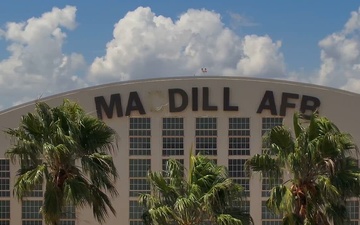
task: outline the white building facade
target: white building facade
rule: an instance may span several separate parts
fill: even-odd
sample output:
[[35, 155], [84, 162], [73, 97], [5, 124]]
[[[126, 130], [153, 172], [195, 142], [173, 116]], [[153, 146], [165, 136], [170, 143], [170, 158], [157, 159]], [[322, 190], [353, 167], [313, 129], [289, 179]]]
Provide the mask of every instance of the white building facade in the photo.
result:
[[[256, 224], [271, 225], [280, 224], [280, 219], [268, 212], [264, 204], [267, 199], [269, 188], [265, 180], [254, 174], [250, 179], [244, 170], [244, 163], [250, 157], [262, 151], [262, 135], [274, 126], [283, 124], [291, 129], [293, 113], [297, 111], [309, 114], [318, 109], [321, 115], [329, 118], [343, 131], [352, 134], [356, 143], [360, 145], [360, 127], [358, 123], [358, 115], [360, 111], [360, 95], [339, 90], [306, 84], [273, 80], [256, 79], [233, 77], [184, 77], [180, 78], [157, 79], [115, 83], [78, 90], [42, 99], [52, 106], [60, 105], [65, 98], [78, 102], [88, 113], [100, 118], [117, 131], [119, 138], [118, 144], [119, 149], [113, 157], [121, 178], [117, 182], [117, 189], [120, 195], [112, 201], [117, 212], [116, 216], [110, 215], [105, 224], [132, 225], [142, 225], [140, 218], [142, 211], [137, 202], [138, 192], [150, 192], [146, 177], [148, 170], [161, 171], [169, 158], [175, 158], [188, 165], [190, 151], [200, 153], [216, 160], [217, 164], [227, 166], [230, 176], [245, 188], [247, 197], [245, 206], [253, 217]], [[0, 225], [35, 225], [44, 224], [38, 210], [42, 203], [43, 189], [36, 190], [26, 199], [19, 201], [13, 197], [12, 193], [17, 167], [11, 164], [4, 154], [11, 143], [10, 137], [1, 132], [0, 137]], [[34, 101], [0, 112], [0, 130], [18, 127], [21, 116], [34, 110]], [[75, 210], [70, 208], [61, 224], [66, 225], [94, 225], [98, 223], [92, 217], [91, 209]], [[348, 205], [353, 224], [360, 224], [359, 209], [359, 200], [352, 200]]]

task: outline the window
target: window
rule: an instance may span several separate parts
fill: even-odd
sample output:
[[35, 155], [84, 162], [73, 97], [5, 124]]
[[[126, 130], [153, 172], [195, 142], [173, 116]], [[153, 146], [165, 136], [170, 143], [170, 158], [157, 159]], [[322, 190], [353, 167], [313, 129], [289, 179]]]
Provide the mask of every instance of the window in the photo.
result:
[[130, 201], [129, 204], [129, 218], [132, 219], [141, 220], [141, 217], [144, 211], [144, 209], [139, 205], [138, 201]]
[[130, 225], [143, 225], [145, 224], [141, 221], [130, 221]]
[[[43, 161], [39, 160], [36, 162], [32, 161], [29, 157], [28, 159], [21, 159], [21, 165], [22, 169], [28, 170], [32, 170], [36, 168], [39, 164], [40, 166], [42, 162]], [[25, 194], [26, 197], [42, 197], [43, 195], [43, 191], [42, 184], [36, 184], [31, 190], [26, 193]]]
[[133, 117], [135, 118], [130, 118], [130, 125], [129, 136], [150, 136], [150, 131], [151, 133], [150, 126], [150, 118], [137, 118]]
[[243, 199], [240, 205], [243, 211], [250, 214], [250, 201], [245, 201]]
[[250, 155], [250, 119], [248, 118], [229, 118], [229, 128], [228, 132], [229, 140], [229, 155]]
[[10, 220], [10, 200], [1, 200], [0, 203], [0, 223], [3, 222], [9, 222]]
[[[167, 163], [169, 159], [162, 159], [162, 168], [163, 174], [167, 180], [166, 176], [168, 175], [167, 172], [166, 168], [167, 164]], [[184, 159], [175, 159], [183, 166], [184, 166]], [[182, 172], [182, 176], [184, 176], [184, 169]]]
[[130, 159], [129, 172], [130, 172], [129, 176], [132, 177], [147, 177], [147, 174], [150, 169], [151, 165], [151, 160], [149, 159]]
[[162, 155], [165, 156], [173, 156], [184, 155], [184, 144], [183, 146], [184, 138], [184, 131], [183, 118], [163, 118], [162, 137], [163, 142]]
[[[162, 170], [165, 171], [166, 171], [166, 165], [169, 159], [163, 159], [162, 162]], [[175, 159], [182, 165], [184, 165], [184, 159]]]
[[[283, 118], [275, 117], [265, 117], [267, 118], [262, 118], [262, 129], [261, 134], [263, 138], [267, 133], [271, 131], [271, 129], [277, 126], [281, 126], [283, 122]], [[262, 152], [266, 151], [269, 146], [270, 145], [263, 140], [263, 146]]]
[[150, 185], [147, 179], [145, 178], [143, 179], [130, 179], [130, 197], [136, 197], [141, 193], [150, 193]]
[[0, 225], [9, 225], [10, 223], [10, 200], [2, 200], [5, 198], [10, 197], [10, 171], [9, 160], [7, 159], [0, 159]]
[[168, 118], [163, 118], [163, 122], [162, 133], [163, 136], [184, 136], [184, 129], [183, 118], [174, 118], [170, 117]]
[[196, 118], [196, 129], [195, 133], [196, 137], [196, 154], [208, 155], [212, 155], [216, 156], [217, 154], [217, 119], [215, 118]]
[[[275, 117], [265, 117], [267, 118], [262, 118], [262, 128], [261, 132], [262, 136], [266, 135], [269, 131], [270, 132], [273, 127], [277, 126], [281, 126], [283, 122], [283, 118]], [[278, 185], [282, 183], [282, 179], [276, 180], [271, 180], [267, 174], [263, 174], [262, 185], [262, 197], [269, 197], [270, 194], [270, 190], [276, 185]], [[263, 140], [262, 150], [263, 154], [267, 149], [269, 145], [269, 144], [264, 141]]]
[[162, 152], [163, 156], [182, 155], [184, 155], [183, 137], [163, 137], [163, 148]]
[[65, 206], [62, 212], [60, 223], [60, 225], [75, 225], [76, 213], [75, 207], [71, 205], [66, 205], [68, 206]]
[[0, 159], [0, 198], [3, 197], [10, 197], [10, 170], [9, 159]]
[[246, 196], [249, 196], [250, 193], [248, 192], [250, 191], [249, 184], [249, 178], [246, 173], [245, 166], [246, 159], [229, 159], [228, 162], [228, 166], [229, 176], [237, 183], [241, 185], [244, 189]]
[[150, 137], [130, 137], [130, 155], [149, 155], [151, 154], [150, 149]]
[[147, 179], [147, 174], [151, 167], [151, 159], [149, 158], [151, 154], [151, 122], [150, 118], [130, 118], [129, 141], [130, 145], [129, 152], [130, 157], [129, 162], [129, 195], [131, 199], [129, 203], [130, 220], [130, 224], [134, 224], [136, 222], [141, 222], [140, 217], [142, 213], [137, 203], [137, 198], [140, 193], [150, 193], [150, 185]]
[[35, 220], [31, 221], [22, 221], [22, 225], [42, 225], [42, 221], [40, 220]]
[[281, 179], [270, 179], [268, 175], [269, 174], [263, 174], [262, 183], [262, 197], [268, 197], [270, 196], [270, 192], [274, 186], [280, 185], [281, 184], [283, 180]]
[[42, 185], [37, 185], [33, 188], [34, 189], [30, 191], [25, 195], [28, 197], [42, 197], [43, 195]]
[[359, 213], [359, 201], [353, 200], [346, 202], [346, 206], [350, 220], [351, 220], [351, 224], [359, 224], [360, 220]]
[[42, 216], [40, 212], [39, 213], [40, 208], [42, 205], [42, 201], [40, 200], [25, 200], [27, 201], [22, 201], [22, 220], [23, 218], [22, 224], [25, 225], [41, 225], [42, 223]]
[[[42, 216], [40, 212], [39, 213], [40, 208], [42, 205], [42, 201], [40, 200], [24, 200], [26, 201], [22, 201], [22, 225], [42, 225]], [[60, 223], [60, 225], [75, 225], [76, 214], [75, 213], [75, 207], [73, 206], [65, 206], [62, 213]], [[0, 205], [0, 212], [2, 212], [1, 207]]]
[[150, 170], [151, 166], [151, 160], [149, 159], [130, 159], [130, 170], [129, 168], [130, 175], [129, 173], [130, 179], [130, 193], [129, 193], [131, 197], [137, 197], [139, 193], [149, 193], [150, 189], [150, 186], [146, 178], [149, 170]]
[[267, 208], [266, 203], [265, 201], [262, 201], [262, 207], [261, 205], [262, 213], [262, 217], [261, 215], [262, 221], [262, 225], [281, 225], [282, 223], [282, 221], [281, 216], [278, 216], [272, 212]]
[[150, 140], [151, 135], [150, 118], [130, 118], [130, 125], [129, 134], [130, 142], [129, 155], [151, 155], [151, 138]]
[[[280, 217], [269, 211], [267, 207], [266, 208], [266, 203], [264, 200], [261, 205], [261, 211], [262, 225], [280, 225], [282, 224], [281, 217]], [[283, 120], [282, 118], [274, 117], [269, 117], [267, 118], [262, 118], [262, 122], [261, 135], [263, 136], [267, 134], [273, 127], [282, 125]], [[268, 197], [273, 186], [280, 183], [281, 182], [280, 180], [274, 181], [269, 179], [267, 174], [263, 174], [262, 185], [262, 191], [261, 195], [264, 197]], [[268, 143], [264, 142], [263, 141], [262, 152], [266, 151], [268, 147]]]
[[263, 136], [266, 132], [270, 131], [273, 127], [277, 126], [281, 126], [283, 122], [283, 118], [279, 117], [266, 117], [262, 118], [262, 134]]

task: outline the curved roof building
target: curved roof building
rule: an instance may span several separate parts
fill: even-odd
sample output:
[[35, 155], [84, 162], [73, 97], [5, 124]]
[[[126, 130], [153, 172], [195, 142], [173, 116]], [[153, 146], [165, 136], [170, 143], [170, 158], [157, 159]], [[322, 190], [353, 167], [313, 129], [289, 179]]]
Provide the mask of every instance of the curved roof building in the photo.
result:
[[[343, 131], [351, 133], [356, 142], [360, 144], [360, 127], [357, 122], [360, 109], [360, 95], [335, 89], [306, 84], [285, 81], [232, 77], [179, 77], [175, 78], [143, 80], [115, 83], [77, 90], [41, 99], [53, 106], [60, 105], [65, 97], [77, 102], [89, 113], [100, 118], [117, 131], [119, 138], [119, 149], [114, 158], [121, 179], [117, 182], [117, 188], [120, 194], [113, 202], [118, 215], [109, 217], [106, 224], [136, 225], [141, 224], [140, 216], [142, 212], [137, 203], [137, 193], [147, 192], [149, 188], [146, 181], [147, 170], [157, 171], [162, 169], [168, 158], [175, 158], [187, 165], [191, 148], [197, 153], [202, 153], [216, 160], [217, 164], [227, 166], [231, 177], [244, 186], [248, 195], [245, 207], [249, 210], [256, 224], [280, 224], [278, 219], [266, 210], [263, 202], [267, 199], [269, 187], [266, 182], [256, 175], [250, 178], [243, 172], [246, 159], [262, 150], [262, 135], [276, 125], [283, 124], [291, 128], [293, 113], [297, 111], [309, 114], [318, 109], [321, 115], [328, 117]], [[41, 218], [37, 212], [41, 203], [42, 189], [37, 190], [31, 197], [19, 202], [11, 195], [17, 169], [4, 157], [4, 153], [10, 145], [10, 137], [0, 133], [0, 224], [23, 225], [34, 225], [41, 224]], [[18, 127], [20, 116], [34, 110], [34, 102], [31, 102], [0, 112], [0, 122], [1, 130]], [[69, 213], [63, 224], [92, 225], [97, 224], [93, 218], [91, 209]], [[360, 224], [359, 211], [359, 201], [350, 201], [349, 206], [354, 224]]]

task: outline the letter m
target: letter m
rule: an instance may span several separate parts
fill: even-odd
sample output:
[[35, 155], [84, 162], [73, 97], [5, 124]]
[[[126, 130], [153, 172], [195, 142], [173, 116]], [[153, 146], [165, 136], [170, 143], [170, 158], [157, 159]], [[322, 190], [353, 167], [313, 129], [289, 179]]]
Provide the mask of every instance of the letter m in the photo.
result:
[[115, 108], [117, 113], [117, 117], [122, 117], [123, 115], [122, 109], [121, 100], [120, 94], [112, 94], [110, 97], [110, 104], [108, 105], [103, 96], [98, 96], [94, 98], [96, 107], [97, 115], [99, 119], [103, 119], [102, 111], [103, 112], [104, 111], [107, 117], [107, 118], [111, 119], [113, 116], [114, 108]]

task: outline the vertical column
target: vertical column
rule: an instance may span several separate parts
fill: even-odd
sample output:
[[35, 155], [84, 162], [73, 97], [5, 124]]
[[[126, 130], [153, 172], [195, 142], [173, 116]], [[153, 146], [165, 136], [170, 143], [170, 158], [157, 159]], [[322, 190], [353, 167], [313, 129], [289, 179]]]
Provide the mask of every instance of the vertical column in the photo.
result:
[[11, 220], [10, 213], [10, 163], [9, 159], [0, 159], [0, 224], [10, 224], [10, 218]]
[[236, 118], [228, 118], [228, 152], [228, 165], [229, 175], [233, 180], [244, 188], [244, 192], [245, 196], [242, 203], [243, 210], [250, 213], [250, 202], [248, 198], [251, 196], [250, 189], [250, 180], [248, 175], [245, 169], [245, 161], [249, 158], [250, 154], [250, 118], [234, 117]]
[[217, 163], [217, 134], [218, 136], [217, 129], [217, 118], [213, 117], [206, 117], [202, 118], [196, 118], [195, 142], [196, 142], [195, 154], [198, 154], [205, 155], [212, 159]]
[[150, 118], [130, 118], [129, 141], [130, 144], [129, 153], [129, 215], [130, 225], [141, 225], [142, 223], [141, 218], [143, 211], [142, 207], [138, 204], [138, 197], [140, 193], [150, 193], [150, 186], [147, 180], [147, 176], [148, 172], [151, 168], [151, 122]]
[[[265, 225], [281, 224], [282, 222], [281, 217], [276, 215], [268, 210], [266, 206], [266, 201], [269, 197], [270, 191], [274, 185], [280, 184], [282, 181], [282, 179], [278, 180], [271, 180], [271, 183], [267, 174], [262, 174], [263, 177], [262, 182], [262, 192], [261, 194], [262, 198], [261, 207], [262, 211], [261, 214], [262, 224]], [[268, 131], [269, 133], [273, 127], [277, 126], [281, 126], [283, 123], [283, 118], [277, 117], [264, 117], [266, 118], [262, 118], [262, 128], [261, 132], [262, 136], [263, 136], [267, 135]], [[264, 141], [263, 140], [262, 147], [262, 152], [267, 151], [269, 144]]]
[[[42, 225], [43, 221], [43, 218], [41, 212], [40, 214], [40, 209], [43, 204], [43, 189], [42, 184], [37, 184], [32, 190], [32, 191], [27, 192], [21, 202], [22, 206], [21, 207], [21, 211], [22, 225]], [[26, 171], [32, 170], [34, 165], [38, 165], [42, 163], [40, 158], [37, 162], [34, 162], [30, 160], [22, 159], [21, 164], [22, 169]]]
[[168, 117], [162, 119], [162, 170], [165, 170], [166, 166], [166, 162], [171, 158], [178, 160], [184, 166], [184, 119], [175, 117]]

